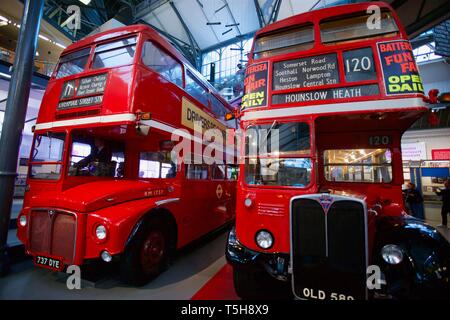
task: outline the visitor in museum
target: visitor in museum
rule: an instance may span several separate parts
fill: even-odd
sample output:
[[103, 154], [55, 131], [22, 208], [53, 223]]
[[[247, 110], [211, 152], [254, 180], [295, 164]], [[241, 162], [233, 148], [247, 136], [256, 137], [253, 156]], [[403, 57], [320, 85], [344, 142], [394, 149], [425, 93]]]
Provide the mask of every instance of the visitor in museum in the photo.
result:
[[409, 182], [407, 185], [406, 194], [406, 204], [408, 211], [409, 209], [409, 214], [410, 214], [415, 217], [420, 219], [424, 219], [423, 200], [423, 198], [420, 192], [416, 187], [417, 186], [413, 183]]
[[447, 216], [450, 212], [450, 193], [449, 180], [447, 177], [447, 179], [444, 183], [444, 185], [445, 189], [437, 189], [436, 194], [442, 197], [442, 203], [443, 201], [441, 212], [442, 220], [442, 224], [438, 225], [440, 227], [447, 227]]

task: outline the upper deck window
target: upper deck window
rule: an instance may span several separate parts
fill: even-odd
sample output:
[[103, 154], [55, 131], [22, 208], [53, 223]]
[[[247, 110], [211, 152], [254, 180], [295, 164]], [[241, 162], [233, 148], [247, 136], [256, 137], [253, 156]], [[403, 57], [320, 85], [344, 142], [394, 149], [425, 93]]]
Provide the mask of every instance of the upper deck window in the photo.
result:
[[92, 69], [106, 68], [110, 68], [125, 65], [132, 64], [136, 48], [136, 37], [132, 37], [130, 38], [122, 39], [112, 42], [96, 46], [94, 60], [92, 65]]
[[80, 50], [70, 53], [61, 57], [59, 63], [58, 70], [56, 78], [60, 78], [75, 74], [81, 73], [85, 68], [86, 64], [88, 60], [91, 48], [85, 48]]
[[385, 36], [393, 34], [397, 34], [399, 30], [391, 13], [387, 12], [382, 12], [381, 17], [381, 27], [379, 28], [370, 29], [367, 23], [372, 16], [365, 14], [357, 16], [337, 19], [329, 21], [323, 22], [320, 25], [322, 42], [326, 44], [335, 44], [347, 41], [369, 38]]
[[200, 83], [200, 81], [195, 78], [190, 71], [186, 71], [186, 90], [191, 96], [195, 98], [203, 104], [205, 105], [203, 106], [208, 106], [208, 93], [204, 86]]
[[182, 69], [181, 64], [151, 42], [147, 41], [144, 45], [143, 49], [142, 58], [142, 62], [147, 66], [151, 68], [160, 74], [168, 80], [180, 87], [183, 87], [182, 78]]
[[307, 25], [309, 26], [298, 27], [291, 29], [260, 37], [256, 39], [254, 47], [254, 59], [267, 58], [276, 55], [299, 51], [311, 49], [314, 45], [314, 30], [313, 25]]

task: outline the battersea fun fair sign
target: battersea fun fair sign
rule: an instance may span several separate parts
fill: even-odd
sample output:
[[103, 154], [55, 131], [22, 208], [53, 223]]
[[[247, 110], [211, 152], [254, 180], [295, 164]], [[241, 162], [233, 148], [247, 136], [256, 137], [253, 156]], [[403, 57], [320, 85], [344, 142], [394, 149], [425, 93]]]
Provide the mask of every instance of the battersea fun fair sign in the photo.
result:
[[246, 69], [246, 77], [244, 81], [245, 90], [245, 94], [242, 99], [242, 109], [253, 107], [262, 107], [267, 105], [267, 88], [268, 66], [268, 62], [256, 64], [251, 66]]
[[385, 87], [387, 95], [409, 94], [416, 93], [424, 93], [422, 82], [418, 72], [417, 66], [415, 62], [411, 45], [408, 41], [391, 41], [389, 42], [378, 43], [378, 47], [383, 74]]

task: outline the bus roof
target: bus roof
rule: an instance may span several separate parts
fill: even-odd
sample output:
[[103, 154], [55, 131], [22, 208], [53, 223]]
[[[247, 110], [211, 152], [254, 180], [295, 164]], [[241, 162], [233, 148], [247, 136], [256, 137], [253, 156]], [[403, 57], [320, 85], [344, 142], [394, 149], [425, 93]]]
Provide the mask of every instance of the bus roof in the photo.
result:
[[[391, 11], [394, 15], [395, 19], [398, 20], [397, 16], [391, 6], [385, 2], [377, 1], [372, 2], [366, 2], [354, 4], [347, 4], [334, 6], [302, 13], [276, 22], [265, 27], [256, 32], [254, 38], [256, 38], [263, 34], [298, 25], [309, 23], [314, 23], [331, 18], [335, 18], [341, 16], [352, 15], [350, 14], [365, 12], [369, 6], [377, 6], [383, 9]], [[400, 28], [402, 35], [405, 36], [403, 28]]]
[[109, 40], [123, 37], [129, 34], [138, 33], [146, 33], [160, 45], [176, 57], [179, 61], [183, 63], [185, 67], [201, 81], [203, 85], [209, 89], [213, 95], [217, 98], [231, 111], [233, 111], [229, 104], [217, 91], [191, 64], [177, 49], [155, 30], [149, 26], [144, 24], [137, 24], [135, 25], [125, 26], [112, 29], [89, 36], [74, 43], [68, 46], [61, 55], [62, 56], [78, 49]]

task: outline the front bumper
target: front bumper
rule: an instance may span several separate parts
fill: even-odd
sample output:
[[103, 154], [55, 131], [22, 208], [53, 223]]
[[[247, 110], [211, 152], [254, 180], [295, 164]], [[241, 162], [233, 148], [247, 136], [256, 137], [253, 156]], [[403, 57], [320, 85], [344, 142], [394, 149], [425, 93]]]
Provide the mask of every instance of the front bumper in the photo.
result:
[[226, 249], [226, 260], [235, 268], [265, 270], [269, 275], [280, 281], [289, 281], [289, 254], [278, 253], [270, 254], [251, 250], [240, 243], [236, 236], [235, 228], [233, 227], [228, 235]]

